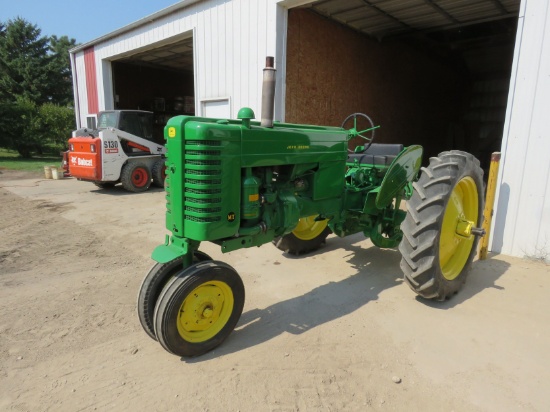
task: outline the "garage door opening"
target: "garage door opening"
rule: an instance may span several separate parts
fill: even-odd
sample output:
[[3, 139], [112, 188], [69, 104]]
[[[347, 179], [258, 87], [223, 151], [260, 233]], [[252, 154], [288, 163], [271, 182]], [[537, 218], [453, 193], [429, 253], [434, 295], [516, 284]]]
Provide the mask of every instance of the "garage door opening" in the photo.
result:
[[183, 114], [190, 115], [195, 115], [194, 91], [193, 38], [188, 38], [183, 40], [144, 51], [117, 60], [112, 62], [114, 105], [115, 109], [133, 109], [150, 111], [154, 112], [154, 130], [153, 137], [156, 142], [164, 143], [163, 129], [169, 119], [174, 116]]
[[347, 115], [356, 112], [366, 113], [380, 127], [374, 139], [380, 143], [422, 144], [426, 159], [444, 150], [455, 149], [469, 151], [480, 159], [484, 168], [488, 168], [491, 152], [500, 149], [503, 130], [515, 41], [519, 0], [477, 0], [469, 3], [471, 8], [451, 9], [452, 1], [446, 10], [429, 1], [407, 2], [397, 0], [379, 3], [352, 0], [340, 1], [321, 0], [308, 7], [289, 10], [287, 49], [286, 121], [340, 126]]

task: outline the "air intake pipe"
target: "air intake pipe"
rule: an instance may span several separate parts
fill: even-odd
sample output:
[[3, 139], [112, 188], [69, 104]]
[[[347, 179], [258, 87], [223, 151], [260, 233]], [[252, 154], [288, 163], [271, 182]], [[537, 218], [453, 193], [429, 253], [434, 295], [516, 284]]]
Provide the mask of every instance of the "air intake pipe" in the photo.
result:
[[276, 71], [274, 68], [274, 57], [270, 56], [266, 56], [266, 66], [263, 70], [262, 99], [261, 126], [271, 128], [273, 127], [274, 110], [275, 86], [275, 79]]

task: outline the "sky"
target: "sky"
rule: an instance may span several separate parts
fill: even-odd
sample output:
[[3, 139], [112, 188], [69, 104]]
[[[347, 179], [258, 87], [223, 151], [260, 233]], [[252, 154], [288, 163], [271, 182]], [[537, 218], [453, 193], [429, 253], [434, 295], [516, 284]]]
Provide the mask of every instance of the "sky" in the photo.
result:
[[86, 43], [179, 2], [179, 0], [96, 0], [92, 1], [76, 0], [0, 0], [0, 22], [4, 23], [17, 17], [22, 17], [42, 30], [42, 35], [50, 36], [55, 35], [59, 37], [64, 35], [76, 39], [77, 43]]

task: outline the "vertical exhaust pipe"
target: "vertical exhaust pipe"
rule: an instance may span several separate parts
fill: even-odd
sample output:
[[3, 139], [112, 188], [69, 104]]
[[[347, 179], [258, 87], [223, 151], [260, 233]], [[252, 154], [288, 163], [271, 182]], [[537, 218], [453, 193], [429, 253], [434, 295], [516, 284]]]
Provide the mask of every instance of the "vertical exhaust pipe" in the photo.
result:
[[266, 59], [266, 66], [263, 70], [262, 99], [261, 126], [271, 128], [273, 127], [274, 109], [275, 87], [275, 77], [276, 71], [274, 68], [274, 57], [268, 56]]

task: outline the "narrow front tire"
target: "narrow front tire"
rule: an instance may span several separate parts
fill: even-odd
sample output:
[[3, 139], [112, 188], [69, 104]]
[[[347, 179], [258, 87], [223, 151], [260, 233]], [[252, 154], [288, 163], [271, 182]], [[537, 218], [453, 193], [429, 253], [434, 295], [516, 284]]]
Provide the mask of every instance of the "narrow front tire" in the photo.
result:
[[159, 342], [164, 349], [173, 354], [184, 357], [197, 356], [205, 353], [213, 349], [222, 343], [234, 329], [240, 317], [244, 306], [245, 294], [243, 282], [238, 274], [231, 266], [219, 261], [209, 261], [195, 264], [177, 273], [163, 290], [156, 304], [154, 318], [155, 333]]
[[[139, 320], [144, 330], [152, 339], [157, 340], [155, 335], [154, 326], [154, 311], [157, 300], [163, 288], [174, 275], [183, 268], [183, 257], [179, 257], [166, 263], [156, 263], [149, 271], [143, 280], [138, 292], [137, 303], [137, 311]], [[193, 263], [195, 263], [212, 260], [210, 256], [196, 249], [193, 256]]]

